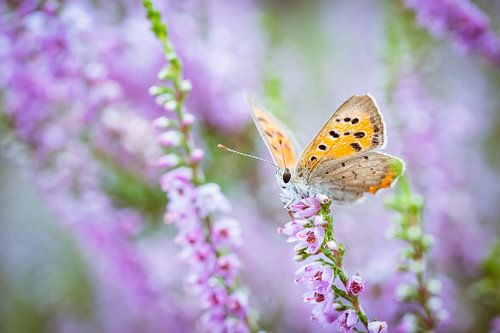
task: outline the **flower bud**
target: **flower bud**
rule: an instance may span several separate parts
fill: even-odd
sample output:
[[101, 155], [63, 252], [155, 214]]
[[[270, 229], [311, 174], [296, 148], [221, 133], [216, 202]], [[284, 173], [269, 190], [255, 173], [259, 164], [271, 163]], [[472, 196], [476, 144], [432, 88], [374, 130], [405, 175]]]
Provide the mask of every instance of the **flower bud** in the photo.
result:
[[158, 159], [156, 164], [160, 167], [166, 168], [170, 168], [175, 166], [179, 164], [180, 160], [178, 156], [174, 154], [169, 154], [163, 156]]
[[155, 96], [160, 94], [165, 90], [161, 87], [157, 86], [153, 86], [149, 88], [149, 94]]
[[349, 278], [347, 282], [346, 287], [348, 293], [355, 296], [363, 293], [365, 287], [364, 283], [361, 278], [360, 275], [356, 274]]
[[204, 153], [202, 149], [197, 148], [192, 151], [190, 158], [191, 163], [197, 164], [203, 159], [204, 155]]
[[384, 333], [388, 332], [388, 326], [387, 322], [383, 321], [373, 321], [368, 324], [368, 332], [371, 333]]
[[195, 117], [193, 115], [189, 113], [185, 113], [183, 116], [182, 125], [183, 127], [187, 127], [192, 126], [193, 122], [194, 124]]
[[152, 123], [155, 128], [161, 130], [166, 129], [172, 126], [173, 124], [173, 122], [171, 120], [164, 116], [159, 116], [161, 117], [156, 118]]
[[170, 132], [165, 132], [159, 135], [158, 139], [160, 144], [166, 147], [174, 147], [179, 145], [181, 140], [180, 134], [176, 131], [168, 131]]
[[331, 240], [326, 243], [327, 248], [328, 248], [335, 253], [337, 252], [339, 248], [338, 247], [337, 243], [333, 240]]

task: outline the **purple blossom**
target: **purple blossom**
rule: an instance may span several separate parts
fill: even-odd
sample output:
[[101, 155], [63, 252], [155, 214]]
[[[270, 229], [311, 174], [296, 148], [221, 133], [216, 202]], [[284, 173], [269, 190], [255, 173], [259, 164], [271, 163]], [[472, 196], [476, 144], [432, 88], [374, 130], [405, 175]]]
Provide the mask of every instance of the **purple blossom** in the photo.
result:
[[355, 325], [358, 323], [359, 319], [355, 311], [351, 309], [348, 309], [341, 314], [338, 320], [338, 324], [337, 328], [339, 332], [351, 332]]
[[241, 243], [241, 232], [239, 228], [237, 220], [222, 217], [214, 222], [212, 233], [214, 241], [219, 244], [224, 245], [231, 248], [232, 247], [239, 246]]
[[317, 303], [313, 308], [312, 312], [311, 319], [319, 322], [323, 326], [327, 326], [335, 322], [339, 318], [340, 314], [338, 310], [340, 307], [340, 305], [334, 301], [334, 297], [333, 293], [327, 293], [321, 301], [317, 301]]
[[316, 215], [319, 211], [321, 207], [321, 203], [318, 196], [311, 196], [301, 200], [291, 205], [291, 211], [295, 218], [307, 219]]
[[300, 284], [304, 284], [308, 289], [314, 292], [324, 295], [331, 292], [331, 286], [333, 282], [334, 276], [333, 271], [329, 266], [325, 266], [318, 262], [314, 262], [301, 267], [296, 273], [296, 283]]
[[466, 51], [474, 51], [479, 53], [494, 64], [500, 66], [500, 38], [492, 31], [488, 17], [478, 7], [468, 0], [405, 0], [406, 6], [415, 10], [419, 24], [427, 28], [434, 36], [441, 37], [448, 34], [460, 47]]
[[352, 295], [356, 296], [363, 293], [364, 291], [365, 286], [363, 281], [361, 278], [361, 276], [356, 274], [356, 275], [351, 276], [347, 282], [346, 287], [347, 292]]
[[301, 231], [305, 229], [304, 225], [309, 221], [305, 220], [295, 220], [295, 219], [291, 221], [287, 223], [286, 223], [284, 227], [279, 227], [277, 230], [279, 234], [283, 234], [289, 236], [287, 239], [287, 242], [292, 242], [297, 241], [296, 234]]
[[217, 213], [226, 213], [230, 210], [230, 206], [229, 201], [224, 197], [220, 191], [219, 185], [213, 183], [209, 183], [200, 186], [196, 189], [196, 193], [195, 204], [198, 210], [199, 210], [199, 214], [202, 218], [206, 217], [210, 214]]
[[383, 321], [373, 321], [368, 324], [368, 332], [371, 333], [387, 333], [388, 331], [388, 326], [387, 322]]
[[[105, 173], [94, 153], [97, 136], [89, 135], [88, 121], [92, 119], [101, 121], [99, 128], [125, 135], [119, 147], [132, 154], [137, 154], [143, 166], [156, 158], [157, 145], [148, 143], [149, 124], [143, 121], [136, 123], [137, 131], [129, 131], [129, 126], [122, 132], [115, 132], [117, 114], [111, 111], [119, 106], [127, 115], [122, 118], [124, 126], [129, 123], [128, 103], [116, 101], [121, 94], [119, 85], [108, 77], [103, 65], [96, 61], [92, 48], [82, 48], [81, 44], [88, 31], [78, 25], [78, 21], [67, 21], [63, 19], [72, 6], [61, 7], [55, 2], [41, 2], [27, 11], [29, 1], [24, 1], [20, 6], [1, 3], [0, 8], [4, 19], [0, 24], [2, 49], [0, 53], [0, 83], [2, 116], [12, 124], [8, 133], [1, 133], [16, 138], [11, 147], [23, 147], [25, 161], [18, 161], [24, 169], [36, 175], [31, 181], [44, 195], [46, 202], [56, 217], [75, 237], [83, 253], [96, 269], [97, 282], [106, 285], [107, 289], [117, 288], [126, 306], [134, 313], [135, 320], [148, 324], [150, 320], [156, 321], [172, 320], [175, 314], [162, 305], [168, 301], [165, 293], [158, 293], [159, 287], [151, 278], [151, 268], [146, 265], [142, 252], [134, 241], [143, 224], [142, 219], [136, 211], [116, 206], [101, 186]], [[143, 144], [141, 152], [136, 149], [139, 142]], [[83, 12], [80, 19], [90, 19]], [[86, 135], [92, 138], [90, 143], [85, 140]]]
[[308, 228], [297, 232], [295, 236], [298, 240], [295, 250], [297, 251], [301, 249], [305, 249], [306, 253], [315, 254], [319, 252], [321, 248], [324, 238], [324, 231], [322, 227], [317, 227], [313, 228]]

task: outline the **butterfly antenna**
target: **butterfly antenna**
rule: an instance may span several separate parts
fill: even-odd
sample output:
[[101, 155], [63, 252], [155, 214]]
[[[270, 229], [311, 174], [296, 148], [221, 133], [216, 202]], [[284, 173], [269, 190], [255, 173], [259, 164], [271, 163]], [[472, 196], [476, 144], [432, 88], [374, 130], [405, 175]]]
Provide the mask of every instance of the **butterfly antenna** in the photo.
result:
[[272, 165], [277, 168], [280, 169], [277, 165], [269, 161], [259, 157], [252, 155], [240, 152], [227, 147], [225, 145], [219, 144], [216, 146], [220, 149], [237, 154], [243, 156], [255, 159], [260, 161], [265, 162]]

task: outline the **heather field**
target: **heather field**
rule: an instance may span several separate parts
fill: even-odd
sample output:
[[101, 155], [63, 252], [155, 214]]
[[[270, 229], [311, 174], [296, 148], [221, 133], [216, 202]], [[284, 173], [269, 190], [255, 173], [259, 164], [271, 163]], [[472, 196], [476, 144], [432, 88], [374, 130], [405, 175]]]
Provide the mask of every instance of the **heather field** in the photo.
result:
[[348, 1], [252, 0], [116, 0], [8, 0], [0, 2], [0, 333], [176, 333], [180, 332], [241, 333], [363, 332], [368, 333], [500, 333], [500, 2], [493, 0], [354, 0]]

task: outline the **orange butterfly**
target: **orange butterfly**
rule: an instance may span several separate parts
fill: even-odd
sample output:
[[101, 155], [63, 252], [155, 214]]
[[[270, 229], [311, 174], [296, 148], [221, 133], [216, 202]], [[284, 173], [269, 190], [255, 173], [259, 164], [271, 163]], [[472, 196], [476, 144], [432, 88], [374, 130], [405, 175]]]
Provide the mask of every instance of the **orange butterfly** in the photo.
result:
[[379, 152], [385, 145], [385, 125], [375, 100], [371, 95], [351, 96], [338, 108], [297, 158], [295, 143], [289, 130], [277, 119], [254, 102], [249, 100], [252, 116], [257, 128], [272, 156], [275, 164], [279, 167], [278, 182], [283, 189], [284, 202], [288, 202], [316, 193], [320, 193], [339, 203], [350, 203], [358, 200], [367, 192], [374, 194], [381, 189], [390, 187], [404, 171], [404, 163], [398, 158]]

